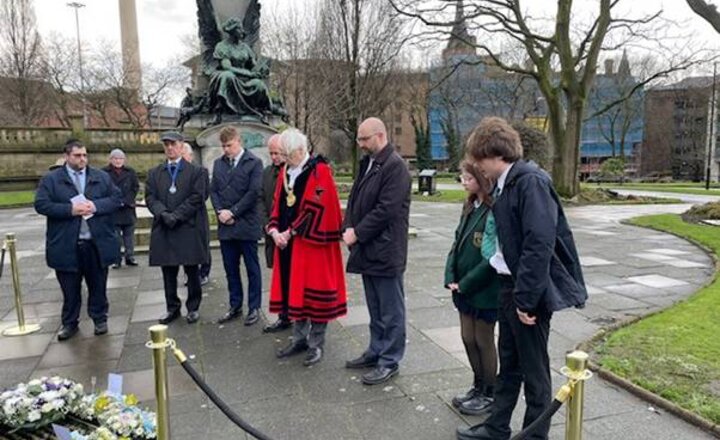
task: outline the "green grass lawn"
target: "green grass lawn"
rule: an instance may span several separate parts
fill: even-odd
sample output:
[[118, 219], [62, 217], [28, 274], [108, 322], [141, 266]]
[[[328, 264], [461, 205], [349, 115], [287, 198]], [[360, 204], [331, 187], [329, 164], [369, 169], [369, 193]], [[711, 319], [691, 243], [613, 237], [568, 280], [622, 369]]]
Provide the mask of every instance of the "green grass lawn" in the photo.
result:
[[6, 192], [0, 192], [0, 208], [16, 207], [23, 206], [27, 206], [32, 204], [34, 200], [34, 191], [8, 191]]
[[[615, 332], [596, 348], [599, 363], [604, 367], [636, 384], [710, 420], [716, 424], [720, 422], [720, 281], [717, 277], [711, 285], [704, 288], [686, 301]], [[720, 254], [720, 227], [684, 223], [679, 215], [656, 215], [636, 218], [631, 223], [638, 225], [673, 233], [696, 242], [712, 250], [715, 255]]]

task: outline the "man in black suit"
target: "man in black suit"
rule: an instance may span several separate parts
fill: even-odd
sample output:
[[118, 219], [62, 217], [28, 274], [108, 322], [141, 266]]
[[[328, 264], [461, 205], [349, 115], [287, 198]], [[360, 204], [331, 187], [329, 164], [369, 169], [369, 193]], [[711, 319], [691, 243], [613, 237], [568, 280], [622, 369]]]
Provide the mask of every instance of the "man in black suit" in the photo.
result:
[[37, 212], [47, 217], [46, 256], [48, 266], [54, 269], [63, 294], [62, 327], [57, 336], [60, 341], [67, 340], [77, 333], [82, 299], [81, 295], [82, 279], [86, 282], [88, 289], [88, 315], [94, 320], [96, 336], [108, 333], [107, 319], [108, 307], [106, 288], [108, 268], [119, 257], [119, 248], [112, 215], [121, 205], [120, 191], [112, 182], [107, 173], [88, 166], [87, 150], [79, 140], [70, 139], [64, 147], [65, 165], [57, 168], [42, 178], [37, 191], [34, 205]]
[[[120, 149], [113, 149], [110, 154], [109, 163], [103, 170], [109, 174], [113, 182], [120, 190], [122, 194], [122, 205], [120, 209], [116, 211], [113, 217], [116, 229], [120, 243], [124, 246], [124, 255], [126, 266], [137, 266], [134, 256], [134, 234], [136, 221], [135, 200], [139, 190], [139, 183], [137, 175], [134, 169], [126, 165], [126, 154]], [[112, 266], [115, 269], [120, 268], [122, 260], [119, 255], [118, 261]]]
[[243, 291], [240, 276], [240, 259], [244, 259], [248, 281], [248, 312], [244, 325], [254, 325], [259, 320], [259, 309], [261, 305], [261, 274], [258, 256], [258, 242], [262, 233], [258, 208], [258, 202], [262, 181], [262, 161], [249, 151], [243, 148], [239, 133], [234, 127], [228, 126], [221, 130], [220, 139], [224, 155], [214, 161], [210, 195], [218, 221], [218, 232], [229, 291], [229, 309], [217, 322], [223, 323], [234, 319], [242, 315]]
[[180, 317], [181, 302], [177, 294], [177, 276], [181, 264], [188, 277], [188, 297], [186, 303], [188, 323], [195, 323], [199, 318], [199, 308], [202, 296], [202, 289], [200, 285], [199, 266], [209, 260], [208, 232], [202, 217], [206, 217], [205, 202], [207, 195], [207, 179], [202, 168], [183, 160], [181, 156], [184, 148], [183, 136], [179, 133], [171, 131], [161, 135], [167, 161], [149, 171], [146, 187], [146, 205], [154, 217], [151, 232], [149, 261], [151, 266], [161, 266], [162, 270], [167, 309], [167, 313], [158, 320], [164, 325]]

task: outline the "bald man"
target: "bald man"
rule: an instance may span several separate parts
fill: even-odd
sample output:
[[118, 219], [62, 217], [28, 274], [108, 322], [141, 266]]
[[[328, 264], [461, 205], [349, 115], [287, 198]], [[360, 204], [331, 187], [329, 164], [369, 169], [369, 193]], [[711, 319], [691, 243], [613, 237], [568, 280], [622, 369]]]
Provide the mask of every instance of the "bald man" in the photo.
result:
[[358, 146], [365, 153], [347, 204], [343, 238], [350, 251], [347, 267], [348, 272], [361, 274], [370, 318], [370, 344], [362, 355], [346, 363], [347, 369], [374, 368], [361, 377], [365, 385], [373, 385], [386, 382], [398, 373], [400, 360], [404, 356], [406, 333], [403, 275], [406, 267], [411, 186], [411, 178], [405, 162], [388, 142], [385, 124], [377, 118], [369, 118], [360, 125], [357, 135]]
[[[273, 210], [273, 202], [278, 176], [282, 167], [285, 163], [287, 159], [283, 148], [280, 143], [281, 135], [277, 133], [269, 138], [268, 147], [271, 163], [263, 170], [262, 179], [262, 184], [260, 200], [262, 204], [260, 211], [263, 218], [263, 225], [267, 225]], [[268, 333], [273, 333], [282, 331], [290, 328], [291, 324], [288, 315], [287, 304], [288, 298], [284, 297], [284, 312], [280, 313], [277, 321], [267, 325], [263, 328], [263, 332]], [[273, 238], [266, 234], [265, 237], [265, 249], [266, 263], [268, 268], [272, 268], [275, 247]]]

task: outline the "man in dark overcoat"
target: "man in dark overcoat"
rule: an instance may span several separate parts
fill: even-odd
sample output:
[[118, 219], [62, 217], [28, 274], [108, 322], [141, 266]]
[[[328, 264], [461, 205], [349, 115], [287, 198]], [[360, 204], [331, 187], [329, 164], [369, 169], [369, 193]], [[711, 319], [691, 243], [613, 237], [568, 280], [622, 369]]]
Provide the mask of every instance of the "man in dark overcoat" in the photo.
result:
[[107, 173], [88, 166], [87, 150], [79, 140], [70, 139], [64, 147], [65, 165], [55, 169], [42, 178], [36, 193], [34, 206], [38, 213], [47, 217], [46, 246], [46, 258], [48, 266], [54, 269], [63, 294], [62, 327], [57, 336], [60, 341], [67, 340], [77, 333], [81, 306], [81, 285], [84, 278], [88, 290], [88, 314], [95, 324], [95, 336], [107, 333], [108, 302], [106, 292], [108, 267], [118, 259], [119, 248], [114, 228], [113, 214], [121, 205], [120, 191], [115, 187]]
[[251, 152], [243, 147], [240, 135], [234, 127], [229, 126], [221, 130], [220, 139], [224, 155], [214, 161], [210, 195], [218, 222], [218, 233], [229, 292], [229, 309], [217, 322], [223, 323], [234, 319], [242, 315], [243, 291], [240, 276], [240, 263], [243, 258], [247, 273], [248, 287], [248, 312], [244, 324], [248, 326], [256, 323], [259, 318], [259, 309], [261, 305], [261, 273], [258, 255], [258, 240], [263, 236], [258, 209], [258, 202], [262, 181], [262, 161]]
[[153, 216], [150, 244], [149, 266], [160, 266], [162, 270], [167, 311], [158, 321], [163, 324], [170, 323], [180, 316], [181, 303], [177, 293], [177, 277], [181, 264], [188, 277], [188, 295], [186, 303], [188, 323], [195, 323], [199, 318], [199, 308], [202, 296], [199, 272], [199, 266], [209, 260], [208, 232], [204, 222], [207, 181], [201, 167], [187, 162], [182, 159], [184, 144], [183, 136], [177, 132], [170, 131], [162, 134], [161, 139], [163, 143], [166, 159], [162, 164], [150, 170], [147, 181], [145, 198], [147, 206]]
[[[113, 149], [110, 154], [109, 163], [103, 170], [109, 174], [114, 184], [120, 189], [122, 196], [122, 203], [121, 208], [116, 211], [113, 217], [116, 230], [120, 243], [124, 248], [124, 255], [126, 266], [138, 266], [134, 256], [134, 237], [135, 225], [137, 220], [135, 208], [136, 204], [135, 200], [139, 190], [139, 181], [135, 170], [125, 164], [126, 156], [124, 152], [120, 149]], [[122, 259], [119, 256], [112, 268], [120, 268]]]
[[[281, 144], [281, 134], [275, 134], [268, 139], [268, 151], [271, 162], [263, 171], [262, 180], [261, 209], [262, 225], [267, 225], [272, 214], [273, 210], [273, 201], [276, 189], [278, 177], [282, 168], [286, 161], [287, 157]], [[288, 309], [288, 298], [283, 298], [283, 310], [278, 316], [278, 320], [263, 327], [263, 333], [270, 333], [279, 332], [289, 328], [292, 324], [289, 318]], [[275, 246], [273, 238], [265, 232], [265, 240], [264, 240], [266, 263], [268, 268], [273, 268], [273, 262], [275, 250]]]
[[[480, 425], [457, 428], [458, 440], [505, 440], [511, 437], [510, 422], [522, 388], [524, 392], [525, 410], [522, 428], [526, 428], [538, 420], [551, 405], [552, 389], [548, 344], [553, 313], [571, 307], [583, 307], [588, 297], [578, 254], [572, 233], [558, 196], [547, 173], [532, 164], [522, 160], [523, 149], [518, 132], [504, 118], [486, 117], [474, 128], [467, 140], [466, 152], [481, 172], [495, 181], [493, 212], [497, 227], [497, 245], [489, 263], [496, 270], [500, 283], [498, 319], [499, 327], [498, 349], [500, 369], [495, 388], [494, 404], [489, 417]], [[548, 440], [551, 419], [539, 423], [528, 439]]]
[[370, 344], [362, 355], [346, 363], [346, 368], [374, 368], [362, 376], [363, 383], [369, 385], [384, 383], [399, 372], [399, 362], [404, 355], [406, 336], [406, 326], [403, 275], [406, 268], [407, 256], [411, 179], [407, 166], [394, 147], [388, 143], [386, 128], [383, 122], [376, 118], [369, 118], [358, 127], [357, 144], [366, 154], [360, 164], [359, 172], [350, 194], [346, 210], [343, 239], [350, 249], [347, 265], [348, 272], [361, 274], [370, 318]]

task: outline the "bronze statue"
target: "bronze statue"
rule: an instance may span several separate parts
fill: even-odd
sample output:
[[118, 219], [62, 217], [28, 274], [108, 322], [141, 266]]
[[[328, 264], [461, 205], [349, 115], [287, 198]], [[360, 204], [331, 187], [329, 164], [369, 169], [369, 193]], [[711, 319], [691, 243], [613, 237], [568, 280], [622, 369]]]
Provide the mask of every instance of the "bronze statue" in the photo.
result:
[[246, 37], [241, 24], [236, 18], [230, 18], [223, 24], [223, 31], [228, 35], [215, 46], [213, 57], [218, 63], [216, 67], [206, 72], [210, 78], [208, 91], [210, 111], [220, 118], [222, 114], [255, 115], [262, 118], [265, 113], [269, 113], [271, 103], [267, 87], [264, 80], [269, 76], [269, 69], [259, 64], [252, 49], [242, 40]]
[[[222, 32], [218, 30], [212, 0], [197, 0], [199, 32], [203, 47], [203, 72], [209, 79], [208, 91], [202, 99], [202, 112], [216, 115], [212, 124], [220, 123], [224, 115], [231, 116], [250, 116], [267, 123], [266, 117], [273, 114], [286, 118], [287, 113], [277, 99], [271, 99], [267, 83], [270, 71], [267, 60], [258, 58], [254, 51], [254, 45], [259, 40], [260, 20], [260, 5], [258, 0], [251, 0], [242, 20], [234, 17], [227, 19], [222, 25]], [[195, 104], [188, 106], [188, 112], [199, 112]]]

